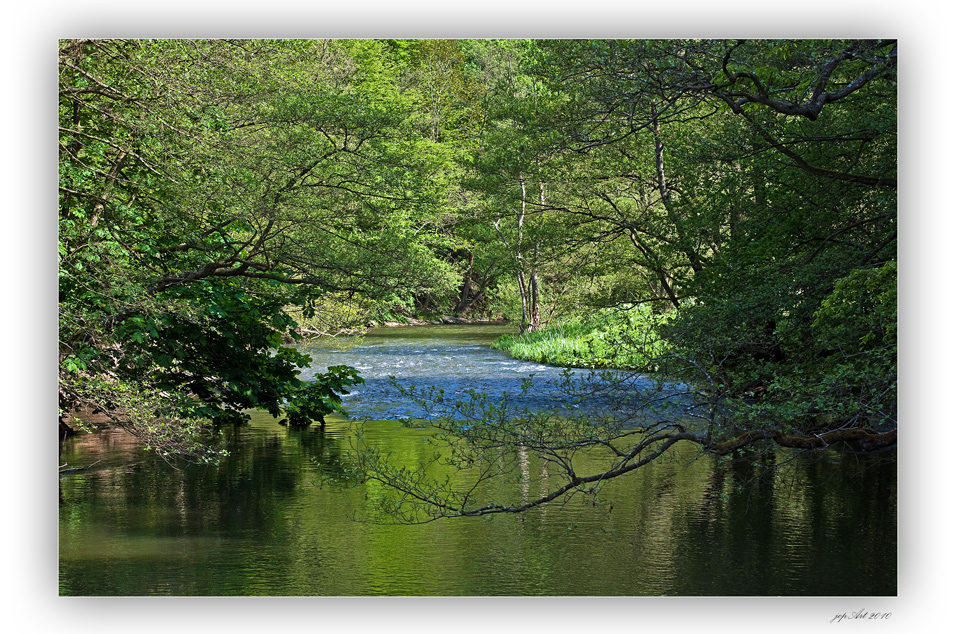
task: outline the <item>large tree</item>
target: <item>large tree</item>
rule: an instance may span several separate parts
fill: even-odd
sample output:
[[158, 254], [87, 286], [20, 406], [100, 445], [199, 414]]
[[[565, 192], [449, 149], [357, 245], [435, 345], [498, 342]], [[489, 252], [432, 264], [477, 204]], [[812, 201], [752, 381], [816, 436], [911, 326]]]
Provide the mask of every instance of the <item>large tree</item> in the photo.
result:
[[329, 289], [381, 297], [458, 284], [455, 270], [433, 254], [428, 223], [443, 192], [428, 171], [429, 153], [406, 125], [407, 106], [371, 51], [358, 42], [282, 41], [63, 41], [60, 43], [60, 408], [63, 415], [84, 408], [102, 411], [150, 441], [174, 452], [203, 455], [195, 436], [204, 421], [240, 421], [246, 408], [259, 407], [302, 424], [337, 409], [340, 392], [359, 378], [350, 368], [335, 368], [306, 385], [296, 375], [308, 357], [280, 344], [294, 333], [295, 323], [285, 309], [298, 305], [307, 315], [318, 297]]

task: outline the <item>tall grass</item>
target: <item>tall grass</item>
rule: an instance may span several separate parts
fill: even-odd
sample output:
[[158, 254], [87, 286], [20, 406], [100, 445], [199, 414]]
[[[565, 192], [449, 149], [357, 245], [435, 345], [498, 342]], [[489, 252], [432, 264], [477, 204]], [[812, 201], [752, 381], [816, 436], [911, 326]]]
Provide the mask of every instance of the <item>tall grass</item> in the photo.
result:
[[647, 368], [652, 366], [652, 359], [666, 352], [666, 345], [657, 334], [657, 328], [667, 317], [655, 314], [645, 307], [623, 307], [601, 310], [585, 317], [578, 317], [538, 331], [515, 335], [504, 335], [492, 344], [494, 348], [504, 351], [518, 359], [566, 367], [587, 368], [627, 369]]

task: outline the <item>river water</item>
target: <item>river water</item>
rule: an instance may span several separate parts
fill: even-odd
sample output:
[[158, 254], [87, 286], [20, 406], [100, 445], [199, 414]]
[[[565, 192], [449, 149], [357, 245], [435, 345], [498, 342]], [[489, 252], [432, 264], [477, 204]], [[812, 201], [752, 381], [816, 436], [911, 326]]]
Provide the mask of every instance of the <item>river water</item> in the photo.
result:
[[[582, 498], [517, 516], [453, 519], [411, 526], [370, 524], [374, 497], [381, 492], [371, 484], [345, 484], [356, 423], [331, 419], [325, 429], [287, 430], [266, 414], [256, 413], [249, 425], [226, 431], [230, 455], [218, 465], [172, 466], [143, 449], [119, 429], [81, 435], [62, 441], [60, 463], [95, 467], [60, 477], [60, 595], [291, 596], [480, 596], [493, 595], [606, 596], [829, 596], [834, 595], [889, 596], [897, 594], [897, 481], [894, 455], [857, 456], [832, 452], [815, 458], [778, 451], [774, 469], [744, 461], [700, 458], [687, 446], [629, 476], [608, 482], [602, 497], [613, 502], [595, 507]], [[393, 420], [420, 414], [388, 381], [389, 375], [406, 384], [435, 385], [454, 395], [470, 388], [496, 396], [518, 393], [529, 374], [539, 386], [559, 376], [560, 369], [515, 361], [488, 347], [502, 329], [490, 326], [445, 326], [374, 330], [359, 342], [325, 339], [306, 346], [317, 372], [337, 363], [357, 366], [368, 381], [345, 400], [352, 417], [375, 419], [360, 423], [367, 441], [383, 446], [408, 463], [430, 451], [427, 430], [406, 428]], [[500, 494], [511, 499], [536, 493], [526, 488], [540, 485], [540, 467], [527, 455], [528, 480]], [[539, 406], [558, 397], [557, 391], [537, 397]]]

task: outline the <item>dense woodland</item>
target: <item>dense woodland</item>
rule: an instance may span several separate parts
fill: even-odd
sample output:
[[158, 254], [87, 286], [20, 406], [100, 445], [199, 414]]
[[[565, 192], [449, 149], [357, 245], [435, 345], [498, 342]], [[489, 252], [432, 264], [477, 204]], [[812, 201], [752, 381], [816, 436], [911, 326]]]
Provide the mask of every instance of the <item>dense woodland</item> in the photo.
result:
[[[494, 418], [492, 409], [470, 413], [475, 423], [466, 434], [444, 417], [445, 439], [459, 448], [460, 464], [528, 446], [561, 467], [566, 477], [549, 499], [640, 467], [680, 441], [722, 455], [757, 447], [884, 449], [897, 444], [897, 47], [895, 41], [554, 40], [88, 40], [59, 42], [59, 422], [79, 411], [100, 411], [159, 451], [196, 460], [215, 460], [214, 429], [242, 421], [248, 408], [264, 409], [292, 425], [305, 425], [340, 410], [340, 393], [362, 379], [352, 368], [337, 367], [307, 384], [296, 377], [309, 359], [289, 344], [306, 333], [444, 315], [510, 319], [527, 338], [578, 327], [585, 345], [561, 363], [647, 373], [693, 386], [701, 402], [699, 429], [668, 420], [637, 426], [629, 414], [611, 423], [538, 417]], [[431, 517], [522, 510], [463, 498], [400, 470], [372, 452], [365, 456], [365, 475], [395, 487], [399, 501], [415, 500]], [[587, 476], [572, 470], [572, 454], [585, 446], [609, 451], [606, 471]]]

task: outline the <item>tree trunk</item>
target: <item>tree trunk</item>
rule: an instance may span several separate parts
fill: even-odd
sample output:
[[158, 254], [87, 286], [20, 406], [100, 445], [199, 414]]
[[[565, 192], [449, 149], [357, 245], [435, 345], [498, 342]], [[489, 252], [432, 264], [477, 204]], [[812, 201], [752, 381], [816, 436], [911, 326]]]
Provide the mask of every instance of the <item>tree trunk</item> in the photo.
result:
[[657, 178], [657, 183], [662, 201], [667, 210], [671, 212], [669, 205], [670, 197], [666, 182], [664, 164], [664, 145], [662, 141], [660, 125], [658, 120], [656, 107], [654, 103], [651, 107], [651, 111], [653, 118], [653, 131], [655, 146], [655, 155]]
[[628, 235], [635, 248], [645, 256], [647, 263], [644, 267], [655, 276], [655, 278], [659, 281], [660, 287], [674, 308], [679, 308], [680, 303], [674, 290], [668, 281], [668, 274], [659, 261], [658, 257], [648, 246], [643, 244], [634, 231], [627, 231]]
[[531, 270], [529, 284], [529, 319], [527, 329], [529, 333], [540, 329], [540, 314], [538, 274], [535, 267]]
[[661, 135], [661, 130], [654, 103], [652, 107], [653, 121], [653, 131], [655, 143], [655, 153], [658, 187], [660, 194], [660, 198], [679, 239], [681, 249], [689, 261], [690, 266], [695, 273], [699, 273], [703, 269], [701, 258], [696, 250], [679, 229], [680, 225], [678, 216], [675, 209], [672, 205], [671, 195], [667, 183], [665, 174], [664, 145]]
[[[532, 332], [541, 329], [539, 282], [539, 277], [537, 265], [539, 258], [540, 245], [538, 241], [534, 243], [534, 255], [533, 264], [530, 271], [529, 289], [529, 323], [528, 330]], [[543, 209], [545, 205], [545, 183], [540, 182], [540, 208]]]
[[476, 306], [486, 298], [485, 291], [481, 290], [469, 298], [466, 304], [460, 306], [456, 313], [460, 317], [467, 317], [468, 313]]
[[99, 200], [94, 207], [93, 214], [90, 220], [90, 225], [94, 227], [98, 224], [100, 216], [105, 210], [105, 205], [108, 201], [112, 193], [116, 181], [119, 177], [122, 168], [128, 154], [127, 150], [121, 150], [110, 171], [107, 177], [105, 186]]
[[[517, 213], [517, 228], [515, 244], [510, 243], [500, 228], [500, 218], [495, 222], [494, 226], [504, 243], [513, 253], [517, 281], [521, 304], [521, 333], [533, 331], [539, 329], [540, 323], [539, 294], [539, 283], [536, 262], [539, 256], [539, 243], [535, 244], [534, 260], [529, 268], [529, 278], [526, 264], [523, 255], [524, 222], [526, 211], [526, 179], [520, 178], [521, 194], [520, 209]], [[545, 199], [541, 188], [541, 201]]]
[[460, 313], [472, 304], [470, 297], [473, 286], [471, 275], [473, 269], [474, 255], [471, 254], [467, 270], [464, 275], [463, 282], [460, 288], [458, 300], [452, 312], [459, 316], [464, 316]]
[[531, 319], [531, 301], [530, 294], [524, 270], [524, 261], [522, 252], [523, 240], [523, 227], [526, 209], [526, 183], [524, 179], [520, 179], [521, 193], [521, 206], [517, 223], [518, 230], [516, 255], [517, 265], [517, 273], [518, 285], [521, 298], [522, 319], [521, 322], [521, 332], [532, 332], [534, 328]]

